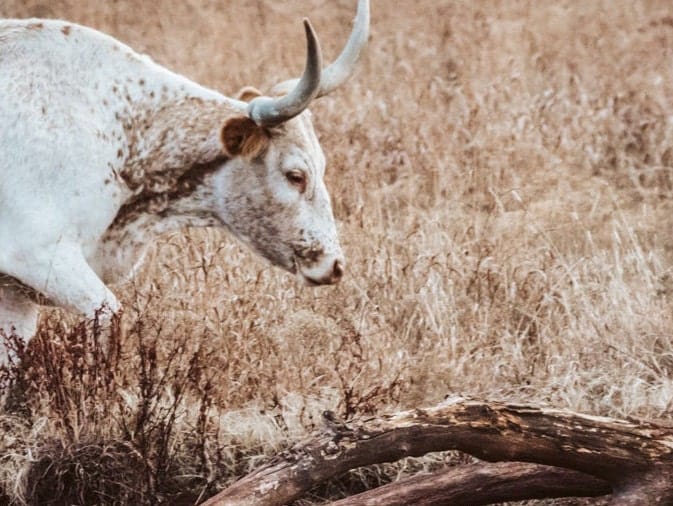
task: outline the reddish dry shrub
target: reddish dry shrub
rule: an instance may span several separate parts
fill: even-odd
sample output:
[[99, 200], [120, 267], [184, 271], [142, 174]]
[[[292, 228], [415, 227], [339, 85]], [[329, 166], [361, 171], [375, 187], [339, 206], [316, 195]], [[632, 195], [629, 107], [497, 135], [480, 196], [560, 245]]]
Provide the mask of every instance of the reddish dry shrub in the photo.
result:
[[22, 415], [29, 424], [44, 413], [49, 413], [49, 431], [33, 441], [32, 456], [23, 477], [23, 500], [28, 504], [193, 504], [199, 496], [209, 491], [210, 481], [221, 478], [224, 466], [219, 465], [217, 451], [212, 456], [205, 445], [212, 429], [208, 415], [211, 404], [213, 383], [202, 364], [207, 363], [208, 357], [201, 347], [186, 349], [185, 341], [194, 337], [175, 337], [163, 350], [158, 347], [161, 328], [148, 328], [148, 321], [141, 319], [129, 329], [122, 329], [121, 320], [117, 318], [103, 329], [97, 322], [81, 322], [70, 328], [59, 323], [43, 325], [28, 350], [19, 350], [18, 360], [5, 373], [7, 380], [5, 391], [9, 397], [5, 410]]

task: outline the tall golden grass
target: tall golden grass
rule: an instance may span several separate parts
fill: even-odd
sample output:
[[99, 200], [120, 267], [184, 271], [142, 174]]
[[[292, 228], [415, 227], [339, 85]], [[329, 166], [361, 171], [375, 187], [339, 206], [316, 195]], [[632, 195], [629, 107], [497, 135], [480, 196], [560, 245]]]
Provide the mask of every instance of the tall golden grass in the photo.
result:
[[[601, 415], [634, 416], [667, 422], [673, 411], [673, 8], [668, 0], [566, 0], [561, 2], [440, 0], [374, 0], [372, 7], [372, 39], [359, 73], [338, 92], [313, 104], [315, 124], [328, 159], [327, 179], [348, 261], [348, 275], [337, 288], [304, 289], [217, 230], [191, 230], [162, 237], [138, 279], [116, 289], [127, 309], [114, 353], [92, 370], [83, 356], [97, 351], [95, 334], [58, 312], [48, 313], [22, 376], [17, 414], [5, 414], [0, 442], [0, 481], [8, 499], [22, 504], [134, 504], [193, 504], [313, 430], [325, 408], [346, 416], [431, 404], [451, 393], [542, 403]], [[317, 29], [327, 58], [335, 56], [349, 32], [356, 0], [165, 1], [159, 4], [129, 0], [102, 2], [3, 0], [0, 17], [60, 17], [99, 28], [198, 82], [231, 94], [245, 84], [265, 88], [300, 71], [304, 55], [300, 18], [309, 14]], [[316, 491], [309, 503], [454, 458], [445, 456], [366, 470]]]

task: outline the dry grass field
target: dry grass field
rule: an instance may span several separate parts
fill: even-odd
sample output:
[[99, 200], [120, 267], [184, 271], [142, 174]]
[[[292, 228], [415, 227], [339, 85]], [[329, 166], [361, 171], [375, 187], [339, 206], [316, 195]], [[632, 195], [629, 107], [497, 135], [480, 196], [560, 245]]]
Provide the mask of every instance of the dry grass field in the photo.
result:
[[[96, 341], [65, 314], [45, 310], [41, 334], [27, 356], [18, 411], [0, 419], [0, 483], [8, 501], [21, 504], [194, 504], [314, 430], [326, 408], [344, 417], [433, 404], [451, 393], [545, 404], [596, 414], [668, 421], [673, 413], [673, 11], [671, 0], [502, 0], [373, 0], [371, 45], [358, 74], [338, 92], [313, 104], [315, 124], [328, 159], [327, 179], [348, 262], [346, 278], [338, 287], [300, 288], [291, 276], [271, 267], [219, 230], [190, 230], [161, 238], [137, 280], [115, 289], [127, 308], [114, 355], [94, 367], [82, 357], [80, 340]], [[309, 15], [321, 39], [326, 60], [334, 57], [348, 34], [356, 0], [214, 0], [85, 2], [77, 0], [2, 0], [0, 17], [58, 17], [89, 25], [109, 33], [170, 68], [230, 95], [246, 84], [264, 89], [300, 71], [305, 57], [300, 17]], [[300, 503], [309, 504], [459, 458], [445, 454], [357, 472], [325, 486]]]

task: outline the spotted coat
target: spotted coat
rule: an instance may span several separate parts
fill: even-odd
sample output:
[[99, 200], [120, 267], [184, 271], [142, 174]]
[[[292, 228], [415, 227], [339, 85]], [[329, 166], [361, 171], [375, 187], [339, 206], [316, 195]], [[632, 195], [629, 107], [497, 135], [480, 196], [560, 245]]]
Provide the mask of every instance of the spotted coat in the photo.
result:
[[[334, 266], [343, 262], [329, 197], [323, 181], [325, 160], [307, 111], [281, 125], [256, 132], [261, 141], [249, 157], [228, 150], [223, 131], [236, 118], [245, 117], [246, 103], [201, 86], [154, 63], [113, 38], [86, 27], [56, 20], [0, 20], [0, 330], [17, 332], [27, 339], [34, 333], [38, 302], [49, 302], [90, 317], [102, 306], [114, 314], [121, 306], [107, 285], [133, 273], [148, 243], [157, 234], [187, 226], [220, 226], [228, 229], [263, 256], [309, 283], [335, 282]], [[304, 175], [303, 187], [288, 177], [288, 173]]]

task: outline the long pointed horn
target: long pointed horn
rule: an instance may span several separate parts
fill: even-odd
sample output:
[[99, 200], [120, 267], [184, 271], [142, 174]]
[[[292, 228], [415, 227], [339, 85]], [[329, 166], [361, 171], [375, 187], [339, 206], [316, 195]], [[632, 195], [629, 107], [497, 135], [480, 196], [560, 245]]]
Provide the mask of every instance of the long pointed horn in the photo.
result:
[[305, 69], [301, 78], [295, 81], [295, 87], [284, 96], [279, 98], [261, 97], [256, 98], [249, 103], [247, 111], [249, 117], [260, 126], [272, 127], [280, 124], [296, 116], [306, 109], [310, 103], [317, 95], [320, 89], [320, 83], [322, 63], [322, 55], [318, 39], [308, 19], [304, 19], [307, 43], [307, 57]]
[[[370, 21], [370, 5], [369, 0], [359, 0], [352, 31], [348, 40], [340, 55], [330, 66], [323, 70], [320, 81], [320, 88], [316, 97], [322, 97], [332, 92], [346, 81], [353, 73], [361, 55], [368, 41]], [[272, 94], [281, 94], [294, 87], [299, 80], [293, 79], [282, 82], [272, 89]]]
[[363, 50], [367, 43], [369, 35], [370, 15], [370, 9], [369, 0], [359, 0], [358, 7], [352, 31], [346, 45], [337, 59], [328, 67], [322, 71], [320, 90], [317, 97], [321, 97], [330, 93], [344, 83], [353, 73]]

